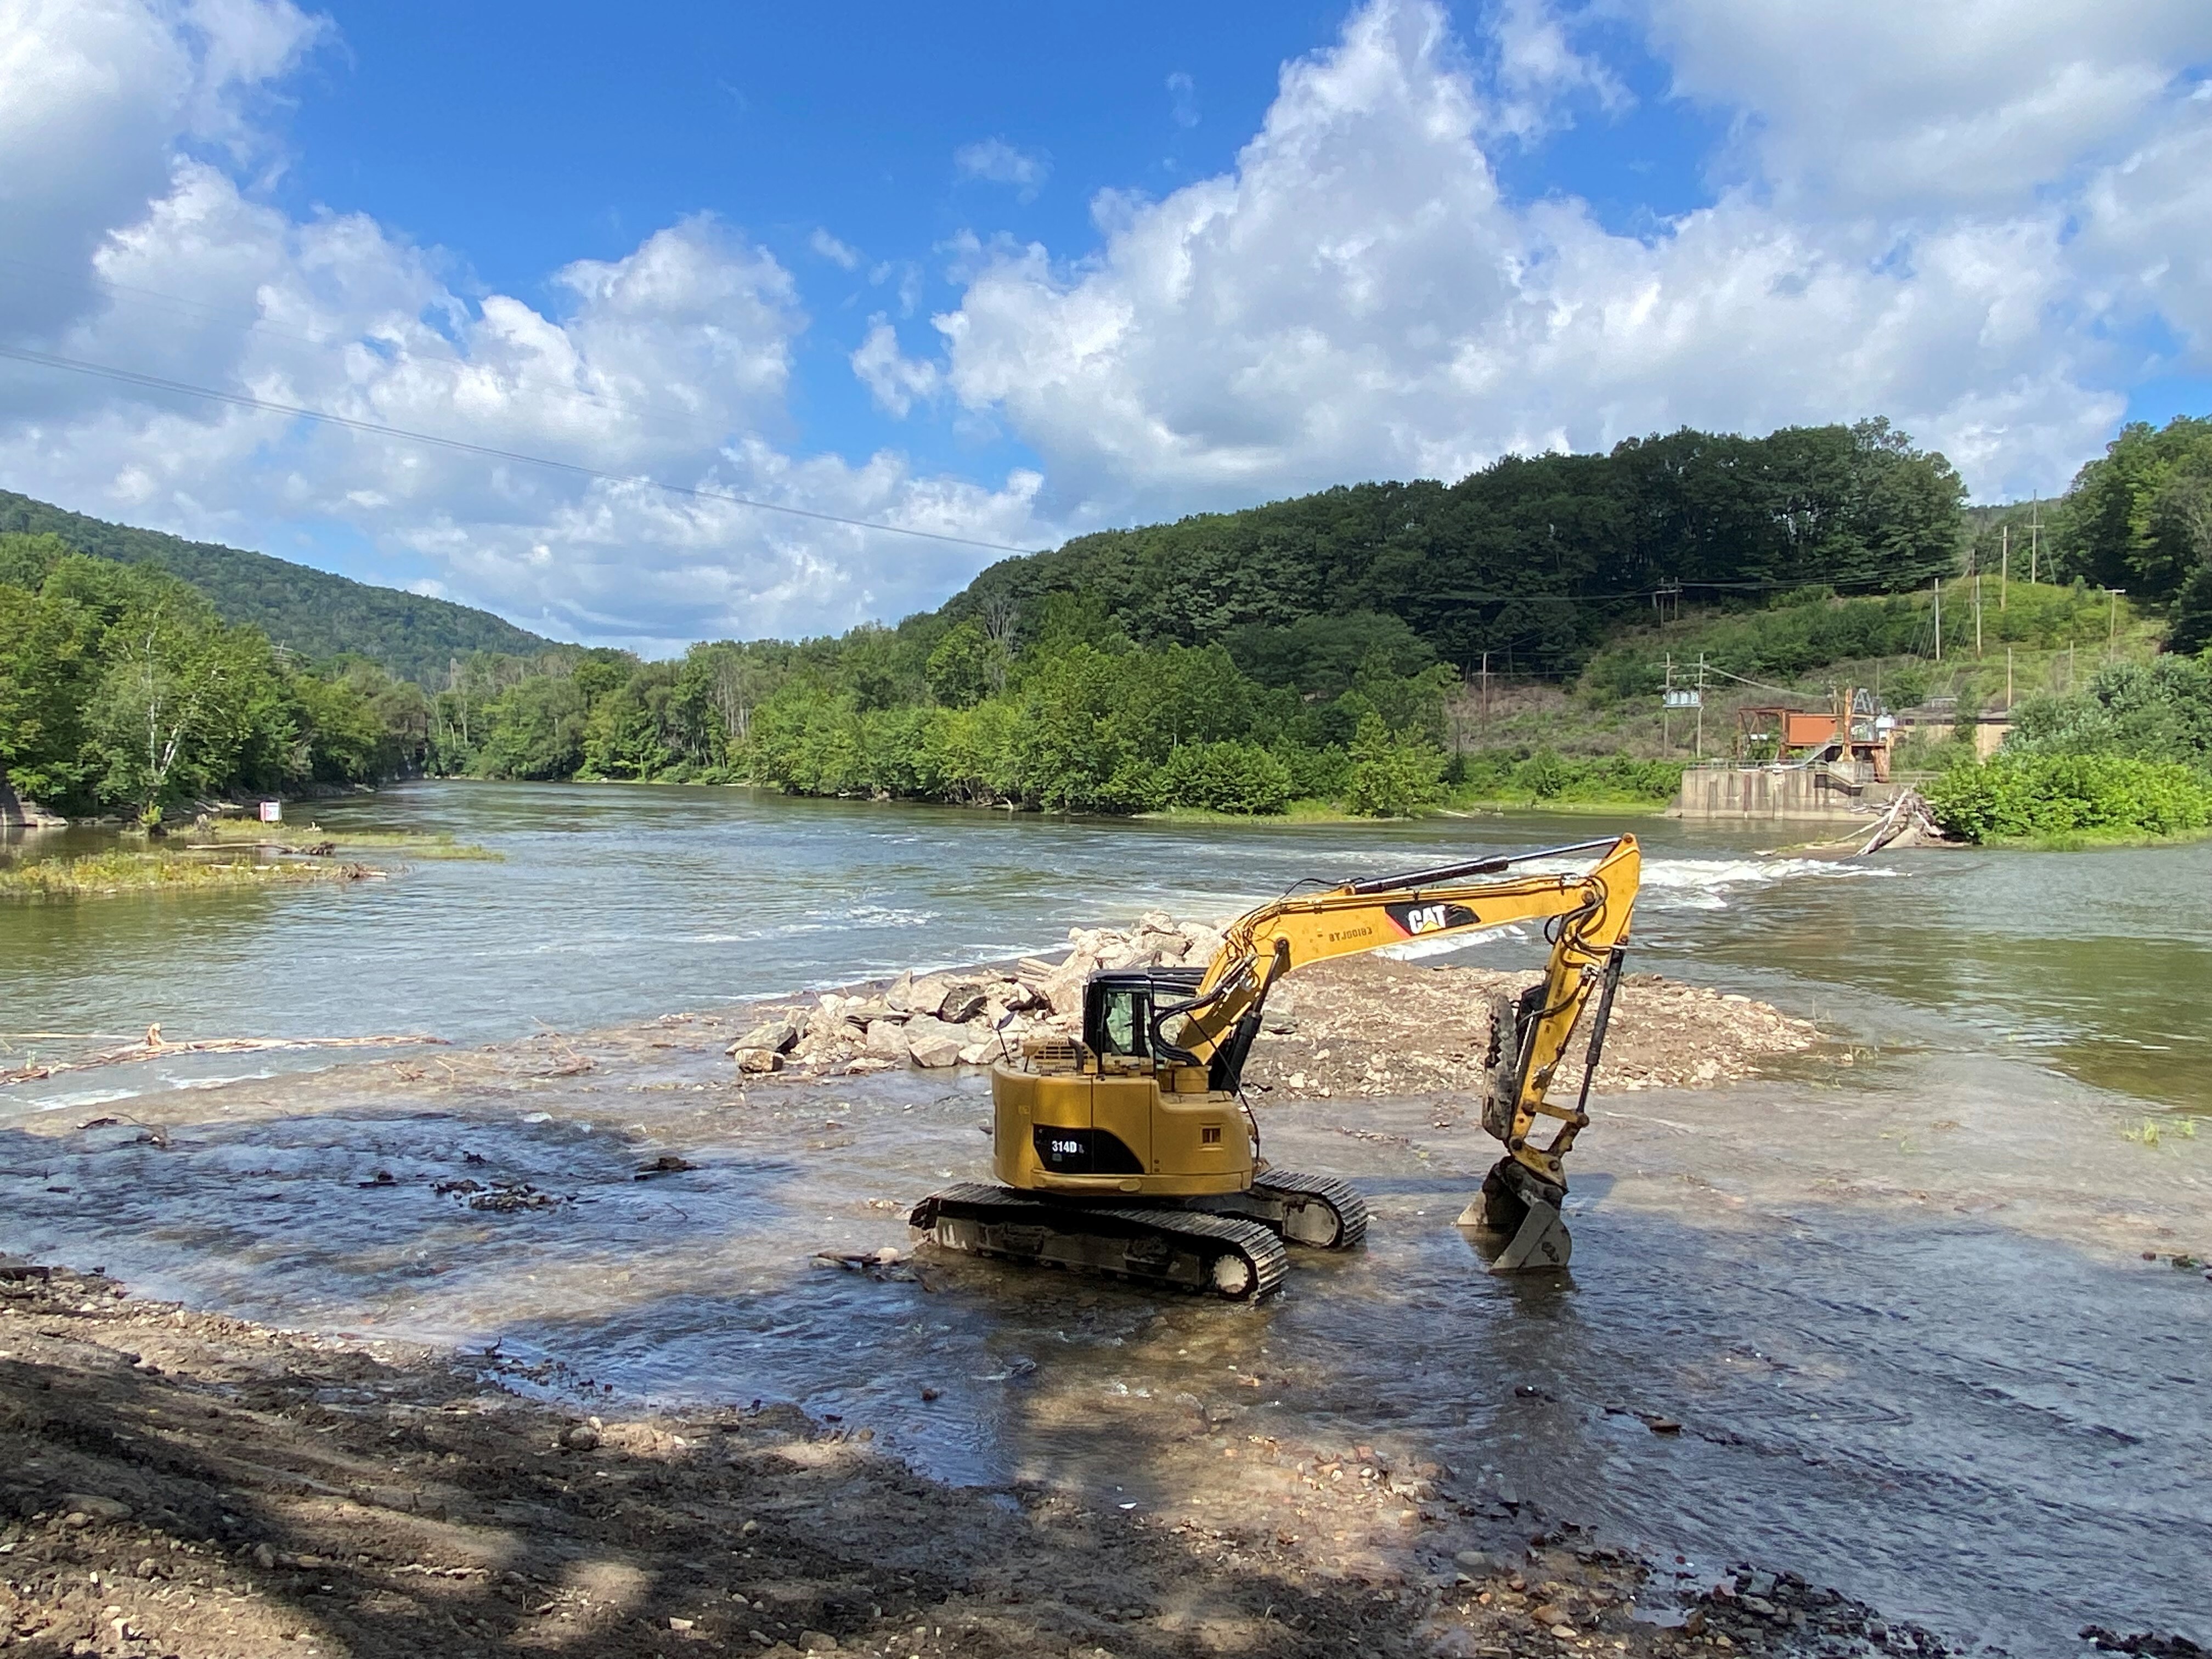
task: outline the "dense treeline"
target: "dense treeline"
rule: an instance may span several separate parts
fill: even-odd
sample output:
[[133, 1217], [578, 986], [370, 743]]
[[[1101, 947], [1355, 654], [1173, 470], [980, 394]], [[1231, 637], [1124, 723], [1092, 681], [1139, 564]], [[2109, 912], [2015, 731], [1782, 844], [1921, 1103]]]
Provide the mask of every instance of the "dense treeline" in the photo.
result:
[[52, 536], [75, 551], [118, 562], [158, 567], [198, 588], [224, 622], [253, 625], [275, 643], [311, 659], [360, 656], [398, 676], [428, 685], [444, 673], [453, 656], [486, 650], [526, 654], [543, 649], [550, 642], [481, 610], [347, 579], [265, 555], [104, 521], [0, 489], [0, 534]]
[[2055, 543], [2063, 573], [2102, 586], [2123, 589], [2139, 602], [2173, 607], [2172, 650], [2194, 653], [2212, 646], [2212, 418], [2177, 416], [2160, 429], [2142, 422], [2127, 426], [2100, 458], [2083, 467], [2054, 517]]
[[428, 701], [422, 690], [356, 658], [312, 672], [256, 628], [225, 623], [203, 593], [161, 568], [83, 556], [54, 537], [0, 534], [0, 770], [21, 793], [70, 813], [128, 811], [157, 822], [162, 809], [185, 799], [234, 790], [283, 791], [307, 784], [370, 781], [421, 768], [428, 759]]
[[1437, 793], [1445, 763], [1440, 744], [1444, 695], [1456, 679], [1394, 619], [1354, 616], [1331, 628], [1314, 620], [1275, 648], [1323, 662], [1306, 692], [1247, 674], [1224, 647], [1140, 648], [1120, 635], [1085, 634], [1080, 618], [1049, 620], [1033, 642], [933, 617], [805, 644], [721, 642], [696, 647], [679, 662], [642, 663], [615, 651], [556, 651], [532, 660], [484, 656], [458, 665], [431, 705], [430, 755], [435, 769], [484, 776], [761, 782], [805, 793], [908, 797], [1066, 811], [1130, 812], [1178, 805], [1239, 813], [1279, 812], [1297, 798], [1352, 798], [1364, 811], [1402, 811]]
[[[18, 626], [89, 629], [70, 671], [0, 754], [23, 781], [67, 804], [153, 803], [199, 789], [412, 770], [495, 777], [753, 781], [793, 790], [1120, 813], [1176, 806], [1253, 814], [1316, 799], [1377, 814], [1409, 811], [1453, 784], [1546, 799], [1579, 790], [1660, 792], [1659, 773], [1576, 770], [1547, 754], [1446, 759], [1445, 699], [1484, 651], [1523, 672], [1567, 673], [1669, 591], [1759, 608], [1784, 590], [1894, 594], [1959, 568], [1961, 485], [1948, 464], [1877, 421], [1747, 438], [1686, 432], [1624, 443], [1606, 455], [1509, 458], [1464, 480], [1346, 487], [1250, 510], [1083, 538], [1053, 553], [998, 564], [938, 611], [828, 640], [698, 645], [678, 661], [646, 662], [611, 649], [449, 650], [413, 699], [356, 659], [314, 672], [144, 568], [98, 574], [47, 550], [45, 568], [10, 575]], [[191, 686], [193, 736], [137, 769], [118, 759], [121, 680], [165, 649], [174, 657], [146, 683]], [[1804, 607], [1798, 653], [1891, 646], [1919, 625], [1903, 601], [1845, 615]], [[1622, 662], [1617, 694], [1642, 696], [1650, 670]], [[1827, 638], [1838, 627], [1873, 631], [1865, 641]], [[145, 646], [132, 629], [161, 617]]]
[[1485, 653], [1549, 674], [1571, 672], [1623, 621], [1650, 613], [1655, 592], [1680, 586], [1695, 600], [1820, 585], [1841, 592], [1898, 592], [1955, 572], [1960, 557], [1962, 484], [1949, 464], [1876, 419], [1850, 427], [1789, 428], [1759, 438], [1686, 431], [1623, 443], [1607, 454], [1508, 457], [1451, 486], [1431, 481], [1349, 486], [1253, 509], [1081, 538], [1053, 552], [996, 564], [945, 607], [951, 619], [988, 619], [1010, 609], [1035, 617], [1056, 603], [1075, 603], [1140, 645], [1226, 643], [1234, 653], [1246, 631], [1285, 629], [1304, 618], [1368, 612], [1403, 621], [1443, 660], [1465, 665]]
[[753, 780], [799, 793], [909, 797], [1121, 813], [1176, 806], [1242, 813], [1280, 811], [1297, 799], [1334, 800], [1360, 812], [1401, 812], [1438, 796], [1449, 781], [1553, 799], [1569, 787], [1661, 793], [1672, 775], [1561, 773], [1556, 757], [1448, 761], [1442, 749], [1446, 697], [1482, 651], [1544, 672], [1577, 668], [1623, 620], [1650, 615], [1653, 592], [1676, 586], [1747, 598], [1812, 582], [1829, 592], [1897, 592], [1958, 567], [1961, 486], [1948, 464], [1877, 421], [1747, 438], [1686, 432], [1623, 444], [1608, 455], [1510, 458], [1462, 482], [1353, 486], [1243, 512], [1083, 538], [1050, 554], [1002, 562], [935, 613], [805, 644], [702, 645], [678, 663], [639, 664], [608, 652], [551, 652], [532, 661], [483, 656], [455, 667], [434, 702], [433, 764], [488, 776]]

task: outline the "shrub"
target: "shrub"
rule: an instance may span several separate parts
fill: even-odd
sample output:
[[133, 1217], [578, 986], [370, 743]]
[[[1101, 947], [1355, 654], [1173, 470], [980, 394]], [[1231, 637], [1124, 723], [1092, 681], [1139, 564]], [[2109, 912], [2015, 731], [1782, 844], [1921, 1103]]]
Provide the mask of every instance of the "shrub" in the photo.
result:
[[1266, 815], [1284, 812], [1293, 793], [1291, 769], [1274, 755], [1257, 744], [1237, 742], [1187, 744], [1177, 749], [1159, 773], [1164, 793], [1169, 803], [1229, 813]]
[[1378, 714], [1363, 716], [1349, 750], [1351, 764], [1347, 787], [1347, 806], [1352, 812], [1371, 817], [1401, 817], [1441, 798], [1444, 756], [1431, 745], [1392, 734]]
[[2212, 782], [2187, 766], [2107, 755], [2072, 753], [2002, 755], [1985, 763], [1957, 765], [1929, 787], [1926, 795], [1939, 823], [1948, 832], [1976, 842], [2039, 839], [2081, 835], [2167, 836], [2200, 831], [2212, 825]]

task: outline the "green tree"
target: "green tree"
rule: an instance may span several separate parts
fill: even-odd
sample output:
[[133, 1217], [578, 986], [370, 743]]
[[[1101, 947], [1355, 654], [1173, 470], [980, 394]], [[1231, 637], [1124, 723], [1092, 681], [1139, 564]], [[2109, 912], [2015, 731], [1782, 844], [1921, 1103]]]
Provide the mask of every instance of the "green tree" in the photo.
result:
[[487, 726], [477, 756], [481, 775], [492, 778], [539, 780], [572, 777], [582, 763], [582, 737], [587, 710], [583, 693], [570, 676], [539, 673], [521, 679], [494, 698], [485, 709]]
[[2007, 751], [2043, 754], [2112, 754], [2153, 762], [2179, 762], [2212, 773], [2212, 659], [2168, 655], [2148, 664], [2120, 662], [2106, 666], [2079, 693], [2030, 697], [2016, 709]]
[[2212, 418], [2177, 416], [2160, 429], [2142, 422], [2129, 424], [2100, 457], [2081, 469], [2053, 520], [2062, 571], [2100, 586], [2124, 589], [2137, 600], [2160, 605], [2172, 600], [2212, 550], [2204, 538], [2212, 529], [2212, 506], [2205, 494], [2212, 486]]
[[1393, 735], [1378, 714], [1363, 717], [1349, 748], [1350, 767], [1347, 786], [1347, 806], [1357, 814], [1376, 817], [1401, 817], [1441, 798], [1444, 757], [1431, 744]]
[[104, 665], [85, 709], [86, 746], [94, 768], [93, 787], [103, 801], [135, 805], [149, 821], [157, 821], [167, 803], [227, 776], [244, 736], [244, 690], [237, 653], [210, 619], [174, 601], [128, 611], [111, 624], [103, 644]]
[[927, 659], [926, 678], [929, 692], [939, 702], [951, 708], [969, 708], [1005, 685], [1007, 663], [1004, 647], [988, 636], [981, 620], [971, 617], [952, 625]]

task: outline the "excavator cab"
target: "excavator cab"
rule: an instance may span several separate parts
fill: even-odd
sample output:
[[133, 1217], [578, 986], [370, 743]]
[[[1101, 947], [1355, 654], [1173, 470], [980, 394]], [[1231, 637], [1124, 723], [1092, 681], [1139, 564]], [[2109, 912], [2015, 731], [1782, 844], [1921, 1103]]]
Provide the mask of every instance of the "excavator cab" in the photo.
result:
[[1094, 974], [1085, 985], [1083, 1048], [1100, 1074], [1150, 1073], [1160, 1061], [1152, 1034], [1155, 1014], [1172, 1005], [1190, 999], [1204, 976], [1202, 969], [1156, 969], [1146, 970], [1106, 971]]

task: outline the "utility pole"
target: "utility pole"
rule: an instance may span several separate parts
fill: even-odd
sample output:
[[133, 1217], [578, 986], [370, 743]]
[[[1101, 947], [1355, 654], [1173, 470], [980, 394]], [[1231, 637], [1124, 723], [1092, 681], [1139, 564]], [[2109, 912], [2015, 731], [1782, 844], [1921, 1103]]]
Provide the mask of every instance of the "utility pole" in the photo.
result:
[[2009, 527], [2008, 522], [2001, 527], [2002, 548], [2001, 561], [2000, 611], [2006, 610], [2007, 592], [2008, 582]]
[[2038, 580], [2038, 569], [2039, 553], [2039, 497], [2037, 497], [2032, 507], [2031, 532], [2031, 568], [2030, 580], [2033, 586]]
[[1981, 581], [1980, 574], [1978, 571], [1975, 575], [1972, 597], [1975, 635], [1975, 654], [1978, 660], [1983, 656]]
[[1662, 693], [1662, 753], [1671, 756], [1671, 738], [1670, 734], [1671, 717], [1672, 667], [1671, 652], [1666, 657], [1665, 688]]
[[1698, 662], [1697, 714], [1694, 757], [1702, 760], [1702, 729], [1703, 712], [1702, 694], [1705, 682], [1705, 653], [1701, 651]]
[[1939, 577], [1933, 581], [1934, 604], [1934, 661], [1939, 665], [1942, 661], [1942, 637], [1941, 581]]
[[2116, 651], [2117, 599], [2124, 590], [2107, 588], [2110, 599], [2108, 609], [2108, 635], [2107, 661], [2111, 660]]

